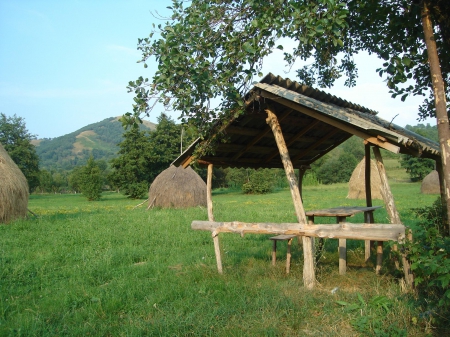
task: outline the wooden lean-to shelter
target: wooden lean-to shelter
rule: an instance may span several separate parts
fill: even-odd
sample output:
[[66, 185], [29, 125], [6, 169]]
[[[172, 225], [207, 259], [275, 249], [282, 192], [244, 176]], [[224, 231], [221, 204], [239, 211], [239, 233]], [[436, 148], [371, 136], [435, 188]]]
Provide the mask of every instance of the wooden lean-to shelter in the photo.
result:
[[27, 214], [27, 210], [29, 194], [29, 190], [27, 181], [24, 175], [8, 154], [0, 143], [0, 223], [7, 223], [15, 219], [25, 217]]
[[[218, 236], [220, 232], [283, 234], [290, 234], [302, 236], [304, 264], [303, 276], [305, 287], [314, 288], [315, 278], [312, 238], [317, 237], [328, 237], [342, 240], [349, 239], [366, 240], [366, 246], [371, 241], [377, 241], [377, 258], [382, 255], [383, 241], [402, 241], [405, 237], [405, 228], [401, 222], [389, 185], [379, 149], [383, 148], [394, 153], [405, 153], [439, 161], [440, 156], [438, 144], [389, 122], [377, 117], [377, 112], [299, 83], [269, 73], [248, 92], [245, 98], [245, 113], [225, 121], [203, 141], [197, 140], [178, 158], [174, 161], [173, 165], [187, 167], [193, 160], [208, 166], [208, 221], [192, 221], [192, 229], [211, 230], [215, 249], [218, 269], [222, 273], [222, 267]], [[304, 173], [311, 164], [352, 136], [357, 136], [364, 141], [367, 161], [370, 159], [370, 149], [374, 152], [381, 182], [385, 207], [390, 219], [389, 224], [374, 224], [371, 189], [366, 187], [365, 192], [367, 208], [365, 212], [365, 223], [356, 225], [345, 222], [345, 216], [337, 217], [338, 224], [332, 226], [317, 224], [307, 220], [301, 197], [301, 182]], [[211, 197], [211, 186], [213, 165], [224, 167], [284, 168], [288, 179], [298, 223], [288, 224], [227, 222], [215, 222], [213, 212]], [[364, 186], [371, 186], [371, 165], [365, 165]], [[410, 273], [405, 259], [406, 282], [411, 282]], [[299, 169], [300, 174], [298, 182], [293, 169]], [[378, 258], [377, 271], [381, 265]], [[207, 152], [211, 147], [215, 150]]]
[[149, 190], [149, 208], [153, 207], [170, 208], [185, 208], [189, 207], [202, 206], [206, 207], [207, 202], [206, 197], [207, 190], [205, 182], [202, 179], [193, 169], [189, 167], [185, 169], [171, 165], [171, 166], [159, 174], [152, 183]]

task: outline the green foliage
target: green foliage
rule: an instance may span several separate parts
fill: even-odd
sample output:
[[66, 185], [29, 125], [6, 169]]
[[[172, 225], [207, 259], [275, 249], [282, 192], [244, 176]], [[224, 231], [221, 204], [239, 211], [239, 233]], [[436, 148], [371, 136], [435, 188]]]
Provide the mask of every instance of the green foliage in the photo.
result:
[[350, 153], [344, 152], [337, 158], [333, 158], [328, 160], [321, 166], [317, 170], [317, 179], [324, 184], [329, 184], [343, 182], [348, 182], [354, 169], [357, 166], [358, 162], [354, 156]]
[[435, 168], [435, 161], [431, 159], [414, 157], [409, 155], [401, 155], [401, 167], [406, 169], [406, 172], [409, 173], [411, 181], [415, 182], [418, 181], [422, 181], [425, 177], [427, 175]]
[[158, 117], [158, 125], [155, 131], [151, 132], [142, 131], [136, 127], [131, 127], [124, 135], [124, 139], [119, 145], [119, 156], [111, 161], [113, 171], [109, 177], [114, 186], [120, 189], [131, 198], [135, 199], [143, 197], [148, 191], [150, 185], [157, 176], [170, 165], [180, 152], [180, 146], [181, 126], [176, 124], [171, 118], [164, 114]]
[[24, 119], [15, 115], [11, 117], [7, 117], [4, 113], [0, 113], [0, 142], [8, 153], [11, 158], [21, 170], [27, 180], [30, 191], [33, 191], [39, 184], [39, 158], [36, 152], [35, 147], [31, 144], [31, 140], [35, 139], [34, 135], [30, 134], [26, 127]]
[[[223, 116], [223, 118], [240, 114], [244, 103], [242, 98], [256, 76], [260, 76], [264, 57], [279, 49], [284, 50], [284, 60], [288, 66], [294, 66], [296, 60], [308, 61], [308, 65], [296, 70], [298, 77], [307, 84], [330, 88], [337, 78], [344, 77], [346, 86], [354, 86], [357, 78], [357, 69], [352, 56], [362, 50], [378, 56], [386, 62], [376, 71], [384, 78], [394, 97], [400, 96], [403, 101], [409, 95], [431, 95], [425, 101], [420, 113], [421, 117], [434, 114], [430, 75], [421, 19], [421, 3], [402, 0], [385, 2], [353, 0], [339, 1], [321, 0], [300, 2], [293, 0], [259, 1], [245, 0], [237, 2], [193, 0], [186, 6], [183, 0], [173, 0], [171, 20], [154, 28], [149, 37], [138, 40], [138, 48], [142, 53], [142, 63], [156, 60], [158, 68], [152, 79], [141, 77], [129, 83], [128, 89], [136, 94], [132, 113], [128, 113], [123, 117], [130, 122], [138, 120], [141, 114], [149, 114], [154, 101], [164, 102], [165, 106], [180, 111], [183, 118], [192, 121], [202, 134], [215, 125], [209, 122]], [[432, 18], [438, 26], [435, 36], [441, 60], [441, 69], [447, 86], [450, 75], [450, 64], [448, 15], [450, 8], [446, 1], [429, 0]], [[278, 43], [280, 38], [290, 39], [294, 48], [288, 49]]]
[[98, 165], [95, 161], [91, 155], [86, 165], [80, 171], [80, 175], [79, 179], [81, 192], [89, 201], [96, 201], [100, 199], [102, 191], [103, 182], [100, 169]]
[[392, 304], [391, 300], [385, 296], [373, 296], [367, 303], [361, 294], [357, 293], [358, 301], [351, 303], [343, 301], [335, 301], [347, 311], [352, 313], [352, 319], [351, 323], [354, 328], [365, 336], [382, 337], [406, 337], [407, 333], [406, 329], [401, 329], [395, 324], [390, 325], [386, 328], [384, 322], [386, 314], [391, 310]]
[[412, 263], [411, 268], [414, 273], [417, 288], [427, 300], [425, 305], [435, 319], [440, 320], [441, 315], [448, 316], [444, 314], [450, 310], [450, 244], [449, 229], [445, 221], [446, 210], [443, 206], [440, 197], [430, 206], [411, 209], [419, 217], [421, 226], [414, 230], [413, 242], [409, 242], [406, 246], [409, 253], [409, 258]]
[[267, 169], [260, 169], [256, 170], [251, 171], [247, 182], [242, 185], [242, 189], [244, 193], [249, 194], [263, 194], [268, 193], [272, 191], [271, 176], [271, 170]]

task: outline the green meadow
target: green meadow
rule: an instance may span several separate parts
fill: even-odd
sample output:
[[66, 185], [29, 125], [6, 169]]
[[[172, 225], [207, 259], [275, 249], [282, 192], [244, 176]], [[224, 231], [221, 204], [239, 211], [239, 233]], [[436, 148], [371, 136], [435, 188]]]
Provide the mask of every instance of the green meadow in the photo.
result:
[[[217, 274], [212, 238], [209, 232], [190, 230], [191, 220], [207, 220], [207, 210], [203, 208], [146, 210], [146, 205], [135, 208], [139, 201], [129, 199], [119, 194], [104, 194], [100, 202], [87, 202], [81, 195], [34, 195], [30, 196], [29, 209], [39, 216], [0, 226], [0, 336], [322, 336], [426, 336], [433, 333], [432, 323], [414, 294], [403, 290], [400, 273], [394, 268], [390, 255], [389, 245], [385, 245], [385, 258], [381, 275], [375, 276], [374, 260], [364, 263], [363, 241], [348, 241], [348, 273], [342, 277], [338, 273], [337, 240], [326, 240], [324, 252], [317, 264], [316, 273], [318, 284], [315, 290], [309, 291], [302, 286], [302, 250], [294, 239], [290, 275], [285, 274], [286, 244], [279, 243], [277, 266], [271, 266], [272, 243], [267, 235], [252, 235], [220, 234], [224, 275]], [[289, 190], [282, 190], [266, 195], [246, 195], [226, 190], [214, 190], [213, 194], [214, 212], [217, 221], [277, 222], [295, 222], [296, 218]], [[433, 204], [436, 195], [420, 195], [420, 184], [393, 181], [391, 187], [403, 222], [414, 229], [418, 220], [409, 209]], [[346, 184], [303, 188], [304, 208], [309, 210], [326, 207], [364, 205], [364, 200], [348, 200]], [[384, 208], [375, 212], [376, 223], [389, 223]], [[330, 223], [334, 219], [316, 218], [316, 223]], [[363, 215], [358, 215], [348, 221], [363, 222]], [[382, 200], [375, 200], [374, 205], [382, 205]]]

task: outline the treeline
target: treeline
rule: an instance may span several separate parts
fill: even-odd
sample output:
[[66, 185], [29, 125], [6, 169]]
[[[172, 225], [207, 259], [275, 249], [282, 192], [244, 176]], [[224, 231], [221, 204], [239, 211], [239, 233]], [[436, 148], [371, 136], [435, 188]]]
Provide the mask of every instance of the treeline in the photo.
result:
[[[72, 152], [74, 140], [79, 132], [95, 130], [95, 136], [98, 140], [109, 141], [120, 138], [116, 152], [97, 148], [91, 150], [83, 149], [77, 156], [66, 162], [67, 166], [62, 165], [48, 166], [39, 170], [39, 161], [35, 147], [30, 144], [33, 137], [26, 131], [24, 120], [16, 116], [8, 118], [2, 113], [0, 123], [0, 141], [25, 174], [29, 183], [30, 191], [36, 193], [83, 193], [83, 185], [87, 189], [84, 177], [88, 166], [94, 169], [98, 177], [95, 181], [98, 191], [119, 191], [133, 198], [145, 197], [152, 181], [182, 152], [181, 143], [185, 148], [198, 136], [194, 128], [177, 124], [165, 114], [158, 116], [158, 124], [154, 132], [141, 127], [131, 128], [124, 132], [120, 123], [114, 123], [115, 119], [111, 118], [84, 128], [75, 133], [60, 137], [57, 148], [51, 151], [46, 151], [49, 157], [44, 157], [45, 160], [54, 160], [58, 163], [58, 158]], [[341, 145], [312, 164], [304, 177], [304, 186], [348, 182], [355, 167], [364, 156], [364, 144], [358, 137], [352, 137]], [[215, 188], [223, 187], [241, 190], [245, 193], [267, 193], [279, 188], [284, 188], [289, 186], [283, 169], [215, 168], [213, 183]], [[434, 168], [434, 161], [403, 155], [400, 163], [410, 175], [412, 181], [420, 180]], [[437, 127], [420, 124], [416, 126], [407, 126], [407, 129], [433, 140], [437, 140]], [[194, 168], [206, 181], [206, 169], [201, 167]], [[384, 157], [399, 157], [386, 151]], [[38, 148], [45, 149], [46, 139]]]

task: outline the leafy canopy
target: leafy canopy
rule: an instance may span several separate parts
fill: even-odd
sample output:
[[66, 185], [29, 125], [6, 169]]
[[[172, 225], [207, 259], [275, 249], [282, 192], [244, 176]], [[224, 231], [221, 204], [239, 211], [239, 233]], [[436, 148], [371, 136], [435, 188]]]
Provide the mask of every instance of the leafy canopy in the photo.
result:
[[[183, 0], [173, 0], [172, 15], [167, 23], [156, 26], [150, 36], [138, 40], [138, 48], [142, 53], [142, 61], [145, 68], [148, 62], [156, 62], [158, 69], [151, 80], [142, 77], [129, 83], [128, 89], [135, 93], [133, 112], [125, 114], [125, 122], [137, 121], [142, 114], [149, 114], [158, 101], [180, 112], [182, 120], [192, 122], [202, 134], [214, 125], [213, 120], [239, 114], [243, 109], [243, 96], [256, 76], [260, 76], [264, 58], [276, 49], [284, 49], [280, 39], [290, 39], [294, 46], [293, 50], [285, 50], [284, 59], [288, 66], [294, 67], [297, 60], [309, 63], [296, 70], [299, 79], [307, 84], [330, 88], [337, 78], [345, 77], [347, 86], [355, 86], [357, 75], [357, 69], [353, 59], [354, 54], [364, 50], [375, 54], [386, 61], [378, 72], [384, 78], [394, 97], [400, 94], [402, 101], [409, 95], [419, 95], [432, 94], [430, 76], [420, 17], [421, 1], [395, 0], [390, 1], [368, 0], [303, 0], [243, 0], [235, 1], [213, 0], [192, 0], [185, 9]], [[450, 66], [448, 15], [448, 2], [440, 0], [427, 1], [433, 17], [438, 25], [436, 39], [441, 58], [441, 66], [446, 86], [449, 82]], [[435, 114], [430, 100], [426, 98], [419, 117]]]
[[30, 191], [33, 191], [39, 184], [39, 158], [35, 150], [35, 146], [31, 144], [31, 140], [35, 139], [34, 135], [30, 134], [26, 127], [24, 119], [15, 115], [8, 117], [3, 113], [0, 113], [0, 142], [8, 153], [11, 158], [21, 170], [27, 179]]

